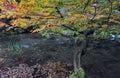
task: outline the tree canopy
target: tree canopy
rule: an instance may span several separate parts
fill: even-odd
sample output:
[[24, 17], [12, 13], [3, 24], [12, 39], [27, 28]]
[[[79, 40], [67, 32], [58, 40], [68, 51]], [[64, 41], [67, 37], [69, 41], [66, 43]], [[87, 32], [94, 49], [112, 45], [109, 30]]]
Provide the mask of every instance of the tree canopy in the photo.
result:
[[[29, 32], [33, 33], [40, 32], [45, 33], [49, 33], [51, 32], [55, 34], [59, 34], [68, 37], [72, 37], [77, 39], [78, 40], [83, 40], [83, 44], [80, 52], [76, 52], [75, 55], [74, 62], [76, 58], [77, 60], [77, 55], [86, 51], [87, 45], [87, 37], [89, 36], [94, 38], [95, 39], [103, 39], [108, 38], [110, 34], [114, 34], [116, 35], [120, 34], [120, 1], [118, 0], [1, 0], [0, 3], [0, 31], [3, 32], [11, 32], [24, 33]], [[75, 70], [79, 69], [79, 62], [78, 65], [77, 63], [78, 67], [76, 67], [76, 63], [74, 63]]]
[[[94, 34], [96, 38], [97, 39], [101, 38], [105, 38], [111, 33], [119, 34], [120, 28], [119, 27], [120, 22], [119, 17], [120, 15], [118, 10], [117, 9], [119, 6], [119, 0], [80, 0], [82, 1], [76, 0], [1, 0], [0, 3], [1, 14], [0, 18], [1, 26], [2, 26], [6, 27], [6, 31], [13, 30], [18, 30], [23, 31], [19, 29], [26, 29], [32, 26], [32, 28], [28, 31], [31, 32], [39, 32], [43, 30], [44, 31], [51, 31], [55, 33], [60, 33], [64, 35], [71, 35], [76, 37], [79, 38], [81, 38], [77, 36], [81, 36], [80, 34], [84, 31], [95, 30], [96, 33]], [[95, 29], [98, 28], [100, 29]]]

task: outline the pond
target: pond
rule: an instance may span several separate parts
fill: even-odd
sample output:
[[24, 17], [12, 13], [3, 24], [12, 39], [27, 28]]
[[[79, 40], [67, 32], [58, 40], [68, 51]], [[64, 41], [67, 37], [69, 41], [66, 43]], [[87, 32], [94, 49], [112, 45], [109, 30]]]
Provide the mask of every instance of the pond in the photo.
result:
[[[6, 67], [15, 67], [20, 65], [18, 64], [26, 64], [29, 66], [33, 66], [37, 64], [43, 65], [48, 63], [49, 62], [53, 63], [58, 62], [59, 62], [63, 65], [64, 64], [73, 64], [73, 55], [75, 51], [79, 49], [79, 47], [75, 47], [74, 41], [75, 40], [64, 37], [59, 37], [59, 36], [52, 38], [48, 40], [44, 40], [39, 34], [18, 34], [20, 35], [15, 35], [3, 37], [0, 38], [0, 70], [4, 69]], [[82, 62], [82, 66], [84, 69], [86, 73], [86, 78], [120, 78], [120, 56], [120, 43], [119, 43], [116, 41], [107, 40], [103, 40], [95, 41], [91, 40], [88, 47], [87, 54], [83, 56], [81, 60]], [[59, 77], [62, 78], [68, 78], [66, 77]], [[41, 78], [47, 78], [45, 77], [41, 76], [43, 77]], [[73, 69], [72, 67], [71, 72]], [[71, 70], [66, 70], [69, 71]], [[33, 77], [36, 78], [38, 77]]]

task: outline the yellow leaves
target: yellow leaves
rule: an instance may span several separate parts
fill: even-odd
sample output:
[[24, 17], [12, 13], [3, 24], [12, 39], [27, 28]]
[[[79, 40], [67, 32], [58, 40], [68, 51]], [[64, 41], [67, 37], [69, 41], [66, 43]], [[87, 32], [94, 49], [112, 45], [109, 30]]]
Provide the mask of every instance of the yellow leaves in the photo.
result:
[[[42, 31], [47, 27], [44, 25], [40, 25], [40, 27], [39, 28], [32, 31], [30, 32], [34, 33]], [[42, 26], [42, 27], [41, 28], [41, 26]]]
[[20, 7], [19, 6], [16, 10], [16, 12], [13, 12], [17, 15], [23, 17], [27, 15], [28, 13], [28, 9]]
[[106, 24], [101, 26], [103, 27], [98, 30], [102, 30], [100, 31], [105, 30], [108, 28], [108, 24], [107, 26]]
[[[38, 1], [41, 6], [41, 7], [46, 8], [49, 4], [50, 6], [49, 0], [40, 0]], [[53, 2], [52, 4], [54, 4]]]
[[80, 17], [81, 21], [87, 21], [87, 16], [85, 15], [83, 15]]
[[20, 5], [19, 3], [19, 7], [33, 7], [35, 2], [35, 0], [21, 0]]
[[74, 14], [70, 19], [71, 21], [75, 20], [74, 21], [80, 18], [80, 14]]
[[109, 26], [106, 24], [101, 27], [104, 29], [108, 27]]
[[45, 4], [45, 5], [49, 5], [49, 0], [44, 0]]
[[9, 18], [11, 17], [15, 14], [12, 13], [14, 12], [8, 11], [6, 15], [8, 19]]
[[80, 24], [82, 22], [86, 22], [87, 19], [86, 16], [78, 14], [75, 14], [70, 17], [65, 19], [65, 21], [75, 22], [73, 23], [75, 24]]
[[120, 15], [116, 17], [117, 18], [111, 19], [108, 21], [112, 23], [120, 24]]
[[34, 33], [39, 32], [40, 32], [40, 29], [36, 29], [30, 32]]
[[84, 35], [80, 35], [74, 38], [78, 39], [76, 40], [82, 41], [84, 39], [83, 36]]
[[45, 24], [49, 26], [50, 25], [54, 25], [54, 23], [55, 23], [53, 19], [49, 19], [47, 23]]
[[34, 6], [34, 4], [35, 0], [21, 0], [21, 1], [18, 6], [17, 3], [13, 1], [15, 6], [16, 5], [17, 5], [16, 12], [13, 13], [16, 14], [19, 16], [24, 17], [25, 16], [33, 10]]
[[12, 4], [16, 5], [17, 7], [18, 3], [15, 1], [17, 0], [12, 0]]
[[81, 26], [82, 31], [87, 30], [89, 28], [87, 26], [83, 26], [82, 28]]
[[1, 0], [0, 3], [1, 5], [3, 2], [3, 0]]
[[10, 11], [5, 9], [6, 8], [2, 8], [3, 11], [1, 15], [0, 14], [0, 18], [9, 18], [14, 16], [14, 13]]
[[28, 26], [31, 22], [31, 21], [24, 19], [16, 19], [18, 20], [11, 21], [12, 25], [16, 27], [16, 26], [19, 27], [23, 28], [27, 28]]
[[[86, 0], [79, 1], [75, 0], [74, 1], [72, 0], [67, 1], [69, 0], [21, 0], [21, 2], [19, 4], [14, 0], [9, 0], [10, 3], [12, 1], [12, 4], [16, 5], [16, 8], [12, 10], [7, 11], [4, 15], [4, 16], [0, 16], [0, 18], [5, 18], [5, 15], [7, 18], [13, 17], [14, 18], [19, 18], [16, 20], [11, 21], [13, 26], [19, 26], [23, 28], [26, 28], [30, 24], [34, 25], [38, 24], [40, 25], [44, 25], [50, 29], [52, 28], [56, 29], [54, 28], [56, 25], [56, 28], [62, 26], [60, 25], [64, 24], [68, 26], [72, 26], [70, 27], [73, 28], [80, 30], [78, 31], [86, 30], [90, 27], [98, 26], [97, 25], [97, 23], [91, 22], [90, 21], [89, 25], [87, 20], [93, 16], [90, 12], [91, 12], [90, 10], [94, 11], [92, 10], [94, 9], [90, 9], [89, 11], [89, 5], [86, 10], [89, 13], [86, 13], [82, 14], [82, 10], [81, 9], [86, 2]], [[62, 14], [65, 17], [63, 18], [59, 18], [60, 14], [57, 12], [56, 11], [55, 7], [59, 7], [58, 8]], [[42, 30], [41, 26], [40, 28], [37, 29], [32, 32], [37, 32]], [[24, 18], [27, 16], [30, 16], [32, 20], [28, 20]], [[102, 17], [102, 15], [100, 16], [96, 16], [99, 18], [95, 18], [96, 20], [104, 17], [104, 14]], [[103, 30], [104, 29], [108, 26], [103, 26]], [[62, 2], [60, 3], [64, 2], [66, 3], [60, 4], [58, 3]], [[66, 11], [64, 12], [62, 13], [62, 11]], [[37, 22], [35, 21], [38, 20]], [[34, 22], [33, 24], [31, 23]], [[69, 7], [68, 5], [69, 3]], [[80, 8], [79, 6], [80, 4]]]
[[87, 30], [89, 26], [87, 23], [87, 17], [84, 15], [78, 14], [75, 14], [71, 15], [71, 17], [67, 18], [66, 17], [63, 23], [63, 24], [67, 24], [67, 25], [71, 24], [73, 28], [77, 29], [78, 31]]
[[44, 14], [43, 12], [44, 16], [49, 16], [51, 14], [49, 12], [45, 12]]
[[78, 20], [80, 16], [80, 14], [76, 14], [74, 15], [69, 16], [71, 17], [67, 17], [64, 19], [62, 24], [69, 24], [73, 22], [75, 23], [76, 21], [76, 23], [80, 21]]
[[0, 19], [5, 18], [6, 18], [6, 15], [0, 15]]

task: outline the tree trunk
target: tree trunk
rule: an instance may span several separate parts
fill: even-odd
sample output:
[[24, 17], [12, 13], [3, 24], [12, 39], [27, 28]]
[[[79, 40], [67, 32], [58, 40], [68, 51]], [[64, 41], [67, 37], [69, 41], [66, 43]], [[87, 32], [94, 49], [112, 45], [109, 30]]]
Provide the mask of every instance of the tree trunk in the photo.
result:
[[87, 44], [88, 42], [87, 35], [84, 35], [83, 38], [81, 48], [80, 50], [77, 50], [77, 45], [75, 41], [75, 43], [76, 47], [75, 45], [76, 49], [73, 59], [74, 63], [74, 71], [76, 74], [81, 67], [81, 63], [80, 62], [81, 56], [85, 55], [87, 50]]

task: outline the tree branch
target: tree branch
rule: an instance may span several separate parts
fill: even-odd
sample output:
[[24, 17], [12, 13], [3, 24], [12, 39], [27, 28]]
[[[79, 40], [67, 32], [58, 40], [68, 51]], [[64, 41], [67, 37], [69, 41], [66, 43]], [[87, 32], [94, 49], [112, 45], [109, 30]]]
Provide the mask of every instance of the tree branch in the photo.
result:
[[107, 0], [110, 2], [110, 6], [109, 11], [110, 11], [108, 17], [108, 22], [111, 17], [113, 5], [111, 0]]
[[58, 8], [59, 7], [55, 7], [57, 11], [61, 18], [65, 18], [64, 17]]
[[97, 26], [96, 28], [92, 28], [92, 27], [87, 30], [83, 31], [79, 31], [76, 29], [74, 29], [68, 26], [62, 25], [64, 27], [70, 30], [78, 32], [80, 34], [90, 35], [94, 33], [94, 31], [100, 28], [102, 28], [102, 25]]

